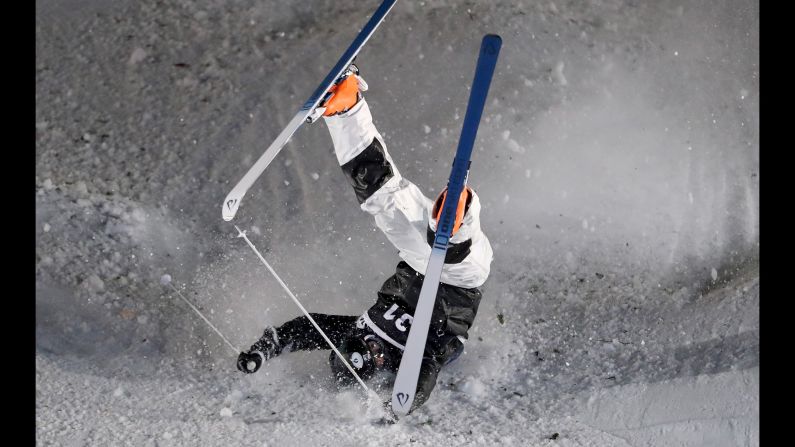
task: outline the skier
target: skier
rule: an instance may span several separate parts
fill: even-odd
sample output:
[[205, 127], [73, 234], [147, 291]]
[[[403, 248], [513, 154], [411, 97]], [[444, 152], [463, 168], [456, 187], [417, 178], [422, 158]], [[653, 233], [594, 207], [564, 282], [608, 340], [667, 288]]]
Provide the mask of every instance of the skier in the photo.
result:
[[[400, 260], [394, 274], [383, 283], [375, 303], [360, 316], [310, 314], [364, 381], [380, 372], [393, 373], [397, 371], [416, 307], [435, 234], [436, 226], [447, 192], [445, 187], [433, 202], [424, 196], [417, 186], [401, 176], [385, 146], [383, 139], [373, 124], [369, 107], [362, 94], [368, 87], [353, 64], [343, 77], [331, 89], [333, 95], [325, 101], [323, 116], [329, 130], [339, 164], [353, 188], [361, 209], [374, 216], [376, 224], [399, 251]], [[489, 241], [480, 228], [480, 204], [477, 194], [467, 186], [459, 198], [452, 236], [449, 243], [422, 362], [417, 388], [411, 411], [422, 405], [429, 397], [441, 368], [456, 359], [462, 352], [481, 299], [480, 288], [488, 277], [493, 254]], [[261, 338], [238, 357], [237, 368], [246, 373], [255, 373], [264, 362], [285, 352], [330, 349], [305, 315], [275, 327], [266, 328]], [[354, 384], [353, 375], [332, 351], [328, 361], [339, 384]]]

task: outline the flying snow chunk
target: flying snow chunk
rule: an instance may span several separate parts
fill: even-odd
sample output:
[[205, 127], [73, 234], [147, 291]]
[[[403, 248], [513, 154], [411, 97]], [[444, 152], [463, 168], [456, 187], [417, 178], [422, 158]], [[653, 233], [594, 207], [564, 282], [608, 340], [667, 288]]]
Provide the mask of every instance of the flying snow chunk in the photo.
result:
[[116, 397], [120, 397], [124, 396], [124, 389], [120, 386], [113, 391], [113, 396]]
[[507, 146], [511, 151], [517, 153], [522, 154], [526, 152], [525, 148], [520, 145], [513, 139], [508, 139]]
[[475, 378], [470, 376], [465, 381], [461, 387], [461, 391], [471, 396], [476, 397], [483, 397], [486, 393], [486, 386], [479, 380]]
[[[228, 404], [233, 403], [240, 402], [243, 398], [243, 393], [239, 390], [235, 389], [230, 392], [230, 394], [225, 398], [224, 402]], [[254, 362], [249, 362], [252, 363]]]
[[427, 125], [423, 125], [423, 130], [425, 134], [429, 134], [431, 131], [431, 127]]
[[226, 407], [224, 407], [220, 412], [220, 416], [223, 417], [231, 417], [232, 415], [232, 411], [230, 408]]
[[78, 181], [75, 185], [74, 187], [74, 191], [79, 194], [82, 195], [86, 195], [88, 192], [86, 183], [82, 181]]
[[89, 290], [96, 291], [100, 291], [104, 290], [105, 286], [104, 282], [95, 274], [91, 274], [86, 279], [85, 283]]
[[567, 80], [563, 73], [564, 68], [565, 66], [564, 62], [560, 61], [559, 61], [556, 66], [554, 70], [554, 74], [557, 81], [559, 85], [564, 86], [568, 84]]
[[45, 232], [49, 232], [51, 228], [49, 224], [48, 223], [44, 223], [43, 227], [43, 231]]
[[313, 180], [317, 180], [321, 177], [320, 176], [318, 173], [314, 172], [310, 174]]
[[137, 64], [145, 60], [147, 54], [142, 48], [138, 47], [132, 52], [132, 53], [128, 61], [128, 64], [133, 65]]
[[160, 284], [164, 286], [171, 284], [172, 278], [169, 274], [165, 274], [161, 276], [160, 280]]
[[716, 281], [718, 277], [718, 273], [716, 269], [714, 268], [712, 268], [711, 271], [711, 277], [713, 281]]

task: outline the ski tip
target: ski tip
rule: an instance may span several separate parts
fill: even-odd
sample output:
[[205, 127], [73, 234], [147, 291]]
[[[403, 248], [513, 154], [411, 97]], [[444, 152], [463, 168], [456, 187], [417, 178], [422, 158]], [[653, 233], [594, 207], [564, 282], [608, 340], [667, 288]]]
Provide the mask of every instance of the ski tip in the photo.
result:
[[393, 412], [399, 416], [406, 416], [410, 409], [414, 399], [412, 395], [408, 393], [398, 392], [393, 392], [391, 403]]
[[502, 39], [499, 35], [493, 34], [488, 34], [483, 37], [482, 42], [482, 48], [490, 54], [494, 54], [500, 51], [502, 43]]
[[240, 204], [240, 200], [239, 199], [227, 197], [222, 207], [222, 216], [223, 220], [227, 221], [231, 221], [235, 216]]

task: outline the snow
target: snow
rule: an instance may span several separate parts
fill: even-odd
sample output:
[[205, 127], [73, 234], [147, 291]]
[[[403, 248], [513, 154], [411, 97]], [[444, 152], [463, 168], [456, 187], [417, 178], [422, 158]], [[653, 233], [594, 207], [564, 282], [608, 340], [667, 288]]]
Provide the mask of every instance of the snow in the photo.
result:
[[759, 392], [759, 367], [736, 372], [699, 376], [695, 381], [676, 379], [647, 384], [634, 384], [603, 390], [589, 397], [581, 417], [588, 424], [621, 436], [630, 445], [653, 445], [663, 438], [668, 446], [751, 445], [758, 442], [759, 432], [758, 396]]
[[485, 397], [488, 391], [486, 386], [480, 381], [476, 378], [470, 376], [464, 381], [460, 388], [462, 392], [475, 398]]
[[[759, 286], [758, 267], [759, 220], [758, 3], [733, 0], [682, 5], [665, 2], [456, 2], [445, 0], [399, 3], [356, 60], [371, 88], [365, 94], [398, 168], [430, 197], [442, 187], [457, 140], [481, 35], [491, 31], [503, 34], [503, 50], [480, 129], [469, 180], [483, 200], [483, 228], [495, 247], [495, 261], [464, 355], [442, 371], [429, 403], [394, 426], [371, 426], [378, 413], [355, 388], [337, 391], [327, 376], [327, 353], [293, 353], [270, 360], [254, 375], [238, 373], [233, 352], [169, 287], [175, 284], [236, 346], [249, 347], [266, 325], [282, 323], [300, 313], [220, 214], [220, 200], [278, 133], [350, 41], [378, 2], [290, 2], [276, 0], [236, 4], [202, 1], [151, 2], [37, 1], [36, 32], [36, 438], [40, 445], [490, 445], [635, 446], [758, 445]], [[310, 311], [356, 315], [367, 307], [400, 258], [359, 207], [335, 160], [327, 132], [321, 123], [302, 128], [248, 194], [236, 219]]]

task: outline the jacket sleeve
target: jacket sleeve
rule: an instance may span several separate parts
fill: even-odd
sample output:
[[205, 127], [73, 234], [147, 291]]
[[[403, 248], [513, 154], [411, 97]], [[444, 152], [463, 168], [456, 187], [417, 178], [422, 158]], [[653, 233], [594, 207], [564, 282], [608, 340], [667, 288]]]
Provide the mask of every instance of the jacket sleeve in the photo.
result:
[[[378, 227], [398, 250], [400, 257], [418, 272], [425, 273], [432, 246], [428, 242], [428, 227], [432, 201], [424, 195], [416, 185], [402, 177], [372, 121], [369, 105], [363, 99], [346, 113], [325, 118], [333, 143], [336, 157], [354, 191], [362, 209], [373, 216]], [[480, 287], [487, 279], [493, 255], [489, 241], [481, 230], [479, 217], [480, 202], [475, 194], [463, 224], [450, 243], [459, 243], [456, 239], [469, 240], [469, 252], [464, 259], [456, 263], [446, 263], [442, 272], [441, 281], [447, 284], [467, 288]]]
[[350, 110], [343, 114], [325, 118], [334, 146], [336, 156], [343, 171], [353, 188], [362, 210], [374, 216], [376, 224], [391, 242], [400, 252], [400, 256], [416, 269], [425, 270], [422, 266], [430, 254], [431, 249], [426, 240], [426, 232], [431, 200], [424, 196], [416, 185], [402, 177], [387, 149], [382, 137], [374, 126], [368, 104], [363, 98]]

